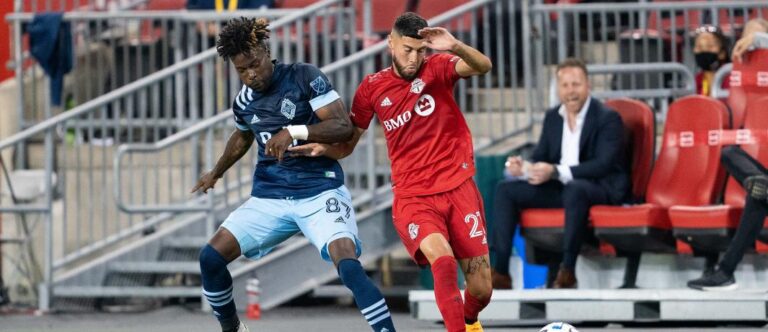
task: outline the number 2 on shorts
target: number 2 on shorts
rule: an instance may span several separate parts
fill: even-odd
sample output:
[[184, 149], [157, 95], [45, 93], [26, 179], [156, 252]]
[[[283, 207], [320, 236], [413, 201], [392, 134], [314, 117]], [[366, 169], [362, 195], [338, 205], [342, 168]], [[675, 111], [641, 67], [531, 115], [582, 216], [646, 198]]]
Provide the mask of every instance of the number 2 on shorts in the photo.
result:
[[465, 219], [465, 223], [468, 223], [473, 222], [472, 228], [470, 232], [470, 238], [473, 238], [483, 236], [484, 233], [482, 229], [478, 230], [480, 218], [480, 213], [478, 210], [477, 212], [466, 215]]

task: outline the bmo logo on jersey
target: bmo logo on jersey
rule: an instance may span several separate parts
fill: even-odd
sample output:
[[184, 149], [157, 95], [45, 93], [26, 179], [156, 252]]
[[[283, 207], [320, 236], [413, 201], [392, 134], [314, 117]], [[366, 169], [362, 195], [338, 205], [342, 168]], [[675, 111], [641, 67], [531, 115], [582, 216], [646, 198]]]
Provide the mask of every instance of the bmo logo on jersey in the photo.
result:
[[[435, 108], [435, 100], [431, 95], [425, 94], [420, 97], [414, 106], [413, 112], [423, 117], [428, 116], [434, 112]], [[400, 128], [409, 122], [412, 118], [412, 112], [409, 110], [398, 115], [394, 118], [388, 119], [382, 122], [387, 132]]]

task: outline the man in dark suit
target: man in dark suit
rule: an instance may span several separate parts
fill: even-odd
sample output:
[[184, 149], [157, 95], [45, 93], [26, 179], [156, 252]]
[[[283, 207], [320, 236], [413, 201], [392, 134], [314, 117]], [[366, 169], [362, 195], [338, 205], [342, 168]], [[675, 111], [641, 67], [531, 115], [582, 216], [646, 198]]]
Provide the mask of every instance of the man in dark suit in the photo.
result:
[[586, 67], [583, 61], [576, 59], [567, 59], [557, 66], [557, 89], [561, 105], [547, 111], [543, 124], [541, 136], [529, 163], [518, 157], [510, 157], [506, 164], [506, 180], [499, 183], [495, 197], [494, 233], [491, 241], [491, 248], [497, 257], [492, 271], [494, 288], [511, 288], [511, 278], [509, 274], [509, 260], [514, 232], [519, 222], [521, 210], [527, 208], [565, 208], [565, 230], [563, 248], [563, 260], [554, 283], [554, 288], [576, 288], [576, 280], [574, 272], [577, 257], [586, 232], [590, 206], [600, 204], [619, 204], [626, 198], [630, 185], [623, 161], [623, 125], [619, 115], [591, 97]]

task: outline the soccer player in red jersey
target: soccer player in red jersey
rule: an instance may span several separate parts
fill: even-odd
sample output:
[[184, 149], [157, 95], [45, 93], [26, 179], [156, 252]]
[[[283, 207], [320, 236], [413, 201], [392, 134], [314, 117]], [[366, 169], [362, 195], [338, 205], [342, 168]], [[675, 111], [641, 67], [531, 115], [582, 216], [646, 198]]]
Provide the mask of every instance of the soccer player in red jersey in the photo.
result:
[[[424, 19], [413, 13], [406, 13], [398, 17], [388, 40], [393, 62], [392, 66], [364, 78], [355, 95], [351, 110], [351, 118], [357, 129], [352, 141], [342, 144], [329, 145], [313, 143], [289, 149], [295, 153], [341, 159], [352, 153], [355, 145], [368, 126], [375, 112], [383, 126], [392, 167], [392, 187], [394, 192], [393, 223], [402, 241], [415, 261], [422, 266], [429, 264], [434, 277], [434, 293], [448, 331], [482, 331], [477, 315], [490, 301], [492, 290], [484, 213], [481, 197], [472, 178], [475, 172], [472, 138], [465, 120], [453, 96], [454, 85], [461, 78], [487, 73], [493, 65], [487, 56], [458, 40], [444, 28], [429, 27]], [[457, 259], [465, 275], [467, 286], [462, 300], [457, 280]], [[447, 52], [427, 56], [427, 49]]]

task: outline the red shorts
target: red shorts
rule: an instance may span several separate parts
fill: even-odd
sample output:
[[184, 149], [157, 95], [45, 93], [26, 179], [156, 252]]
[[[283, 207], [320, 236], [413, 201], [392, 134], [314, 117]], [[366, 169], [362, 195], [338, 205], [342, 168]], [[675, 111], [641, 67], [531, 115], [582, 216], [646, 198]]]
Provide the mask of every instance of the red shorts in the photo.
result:
[[395, 228], [407, 250], [416, 263], [423, 266], [428, 264], [427, 259], [419, 249], [420, 242], [429, 234], [438, 233], [443, 235], [448, 241], [456, 258], [469, 258], [489, 254], [486, 236], [486, 226], [482, 198], [473, 180], [471, 178], [450, 191], [424, 196], [417, 196], [400, 198], [396, 196], [393, 205], [393, 221]]

